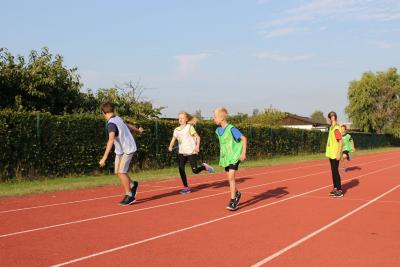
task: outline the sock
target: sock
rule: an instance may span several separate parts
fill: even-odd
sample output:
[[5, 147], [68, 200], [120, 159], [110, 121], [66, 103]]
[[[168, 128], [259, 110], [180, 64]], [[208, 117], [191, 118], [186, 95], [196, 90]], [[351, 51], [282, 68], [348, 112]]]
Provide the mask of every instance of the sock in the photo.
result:
[[129, 196], [131, 197], [133, 196], [132, 193], [132, 192], [129, 192], [125, 194]]

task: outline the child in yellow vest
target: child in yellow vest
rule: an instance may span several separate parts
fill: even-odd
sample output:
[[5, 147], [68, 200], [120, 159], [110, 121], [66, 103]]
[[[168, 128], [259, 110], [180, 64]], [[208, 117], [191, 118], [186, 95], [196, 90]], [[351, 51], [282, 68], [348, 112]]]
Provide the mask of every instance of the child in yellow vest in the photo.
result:
[[341, 128], [337, 121], [337, 114], [332, 111], [328, 115], [331, 125], [329, 129], [329, 133], [326, 148], [326, 157], [329, 158], [332, 173], [333, 185], [333, 189], [330, 193], [330, 195], [336, 198], [343, 197], [343, 194], [341, 186], [341, 178], [339, 172], [339, 163], [341, 158], [342, 150], [342, 142], [343, 144], [342, 137]]
[[247, 138], [236, 128], [232, 125], [227, 122], [228, 112], [225, 108], [219, 108], [214, 111], [214, 120], [215, 124], [221, 126], [217, 128], [216, 133], [219, 140], [220, 146], [220, 158], [219, 165], [225, 168], [229, 182], [230, 188], [230, 200], [228, 204], [227, 209], [233, 211], [237, 209], [241, 197], [241, 193], [237, 190], [236, 186], [235, 177], [235, 173], [238, 169], [240, 162], [246, 159], [247, 142]]

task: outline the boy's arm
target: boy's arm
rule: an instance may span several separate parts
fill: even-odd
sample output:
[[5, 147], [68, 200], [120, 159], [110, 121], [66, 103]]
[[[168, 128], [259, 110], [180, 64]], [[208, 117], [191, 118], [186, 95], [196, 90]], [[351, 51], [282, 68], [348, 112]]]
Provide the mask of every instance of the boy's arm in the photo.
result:
[[99, 164], [101, 167], [105, 166], [105, 163], [112, 148], [114, 141], [115, 137], [115, 133], [110, 131], [108, 141], [106, 147], [106, 149], [102, 158], [99, 162]]
[[247, 140], [246, 136], [243, 135], [241, 138], [243, 146], [242, 151], [242, 153], [240, 159], [242, 161], [246, 160], [247, 146]]
[[354, 140], [351, 140], [353, 149], [354, 152], [356, 149], [354, 144]]
[[142, 127], [137, 128], [137, 127], [131, 124], [127, 123], [126, 122], [127, 127], [132, 131], [139, 134], [142, 134], [144, 130], [143, 129]]
[[170, 142], [168, 150], [171, 152], [172, 152], [173, 148], [174, 145], [176, 141], [176, 137], [174, 136], [173, 136]]

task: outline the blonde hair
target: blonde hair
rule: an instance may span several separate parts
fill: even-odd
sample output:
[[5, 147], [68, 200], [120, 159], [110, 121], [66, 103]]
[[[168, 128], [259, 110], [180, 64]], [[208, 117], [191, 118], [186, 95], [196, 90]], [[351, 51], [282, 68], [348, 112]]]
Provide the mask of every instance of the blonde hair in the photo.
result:
[[226, 119], [227, 118], [229, 113], [228, 114], [228, 110], [224, 107], [220, 107], [216, 109], [215, 110], [214, 112], [219, 115], [223, 115], [224, 119]]
[[186, 117], [187, 121], [188, 124], [195, 125], [198, 121], [198, 119], [187, 112], [181, 112], [177, 115], [184, 115]]

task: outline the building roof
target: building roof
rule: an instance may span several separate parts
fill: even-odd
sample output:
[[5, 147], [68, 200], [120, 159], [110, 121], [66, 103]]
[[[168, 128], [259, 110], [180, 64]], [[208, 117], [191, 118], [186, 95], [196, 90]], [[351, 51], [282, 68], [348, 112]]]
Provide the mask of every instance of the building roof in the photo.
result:
[[327, 123], [322, 123], [314, 122], [312, 119], [312, 118], [300, 116], [295, 114], [290, 113], [286, 113], [286, 114], [285, 118], [281, 120], [282, 125], [311, 125], [315, 127], [322, 126], [329, 126], [329, 124]]

